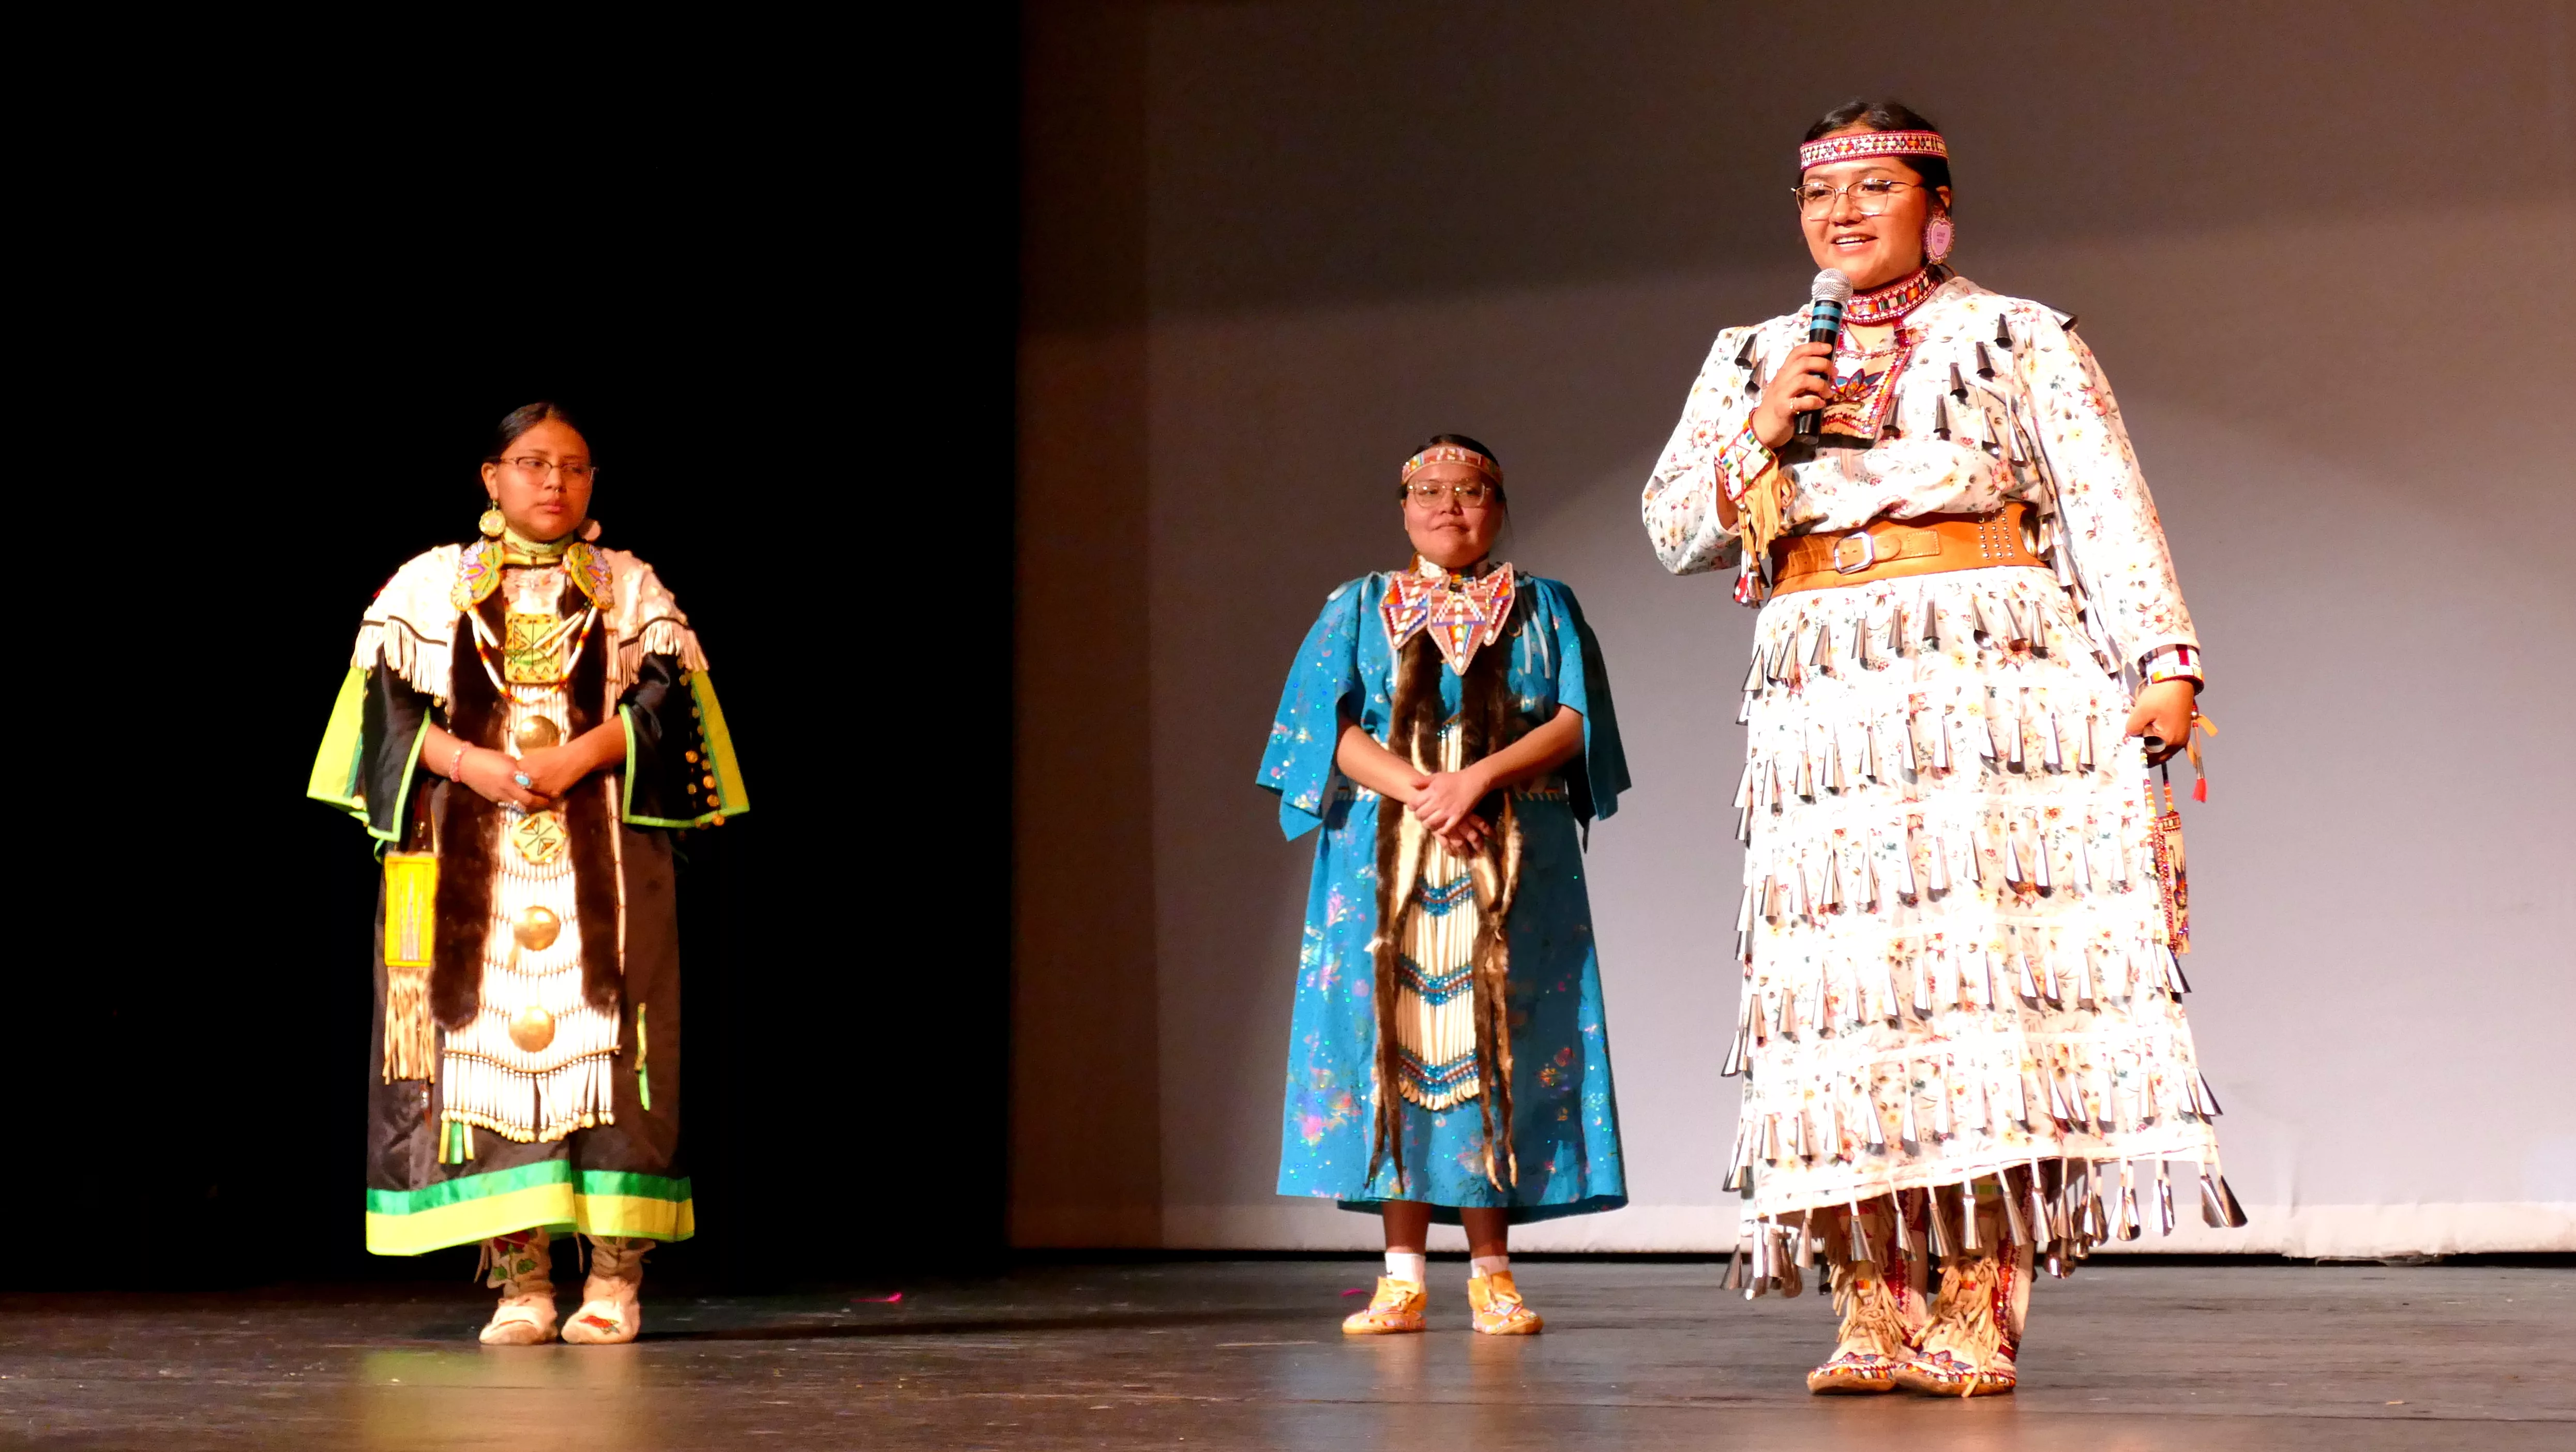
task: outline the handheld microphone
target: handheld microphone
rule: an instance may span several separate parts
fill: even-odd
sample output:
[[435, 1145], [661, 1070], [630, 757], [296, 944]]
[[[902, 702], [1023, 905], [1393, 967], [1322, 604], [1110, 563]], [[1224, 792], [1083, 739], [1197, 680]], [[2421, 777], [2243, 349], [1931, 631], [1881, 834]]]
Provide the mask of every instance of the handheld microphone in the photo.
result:
[[[1845, 309], [1853, 290], [1849, 277], [1838, 269], [1826, 268], [1819, 272], [1811, 285], [1811, 307], [1808, 341], [1832, 345], [1839, 336]], [[1814, 437], [1819, 433], [1822, 413], [1822, 409], [1796, 413], [1793, 423], [1793, 437]]]

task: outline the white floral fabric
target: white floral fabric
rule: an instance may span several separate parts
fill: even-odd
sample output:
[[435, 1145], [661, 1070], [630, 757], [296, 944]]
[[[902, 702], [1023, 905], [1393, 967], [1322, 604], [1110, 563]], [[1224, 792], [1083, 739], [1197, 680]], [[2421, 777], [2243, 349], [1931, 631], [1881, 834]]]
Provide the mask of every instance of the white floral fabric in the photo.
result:
[[[1990, 292], [1954, 277], [1899, 325], [1904, 355], [1875, 445], [1864, 451], [1823, 450], [1816, 459], [1785, 465], [1792, 482], [1784, 521], [1792, 533], [1834, 533], [1885, 520], [1945, 513], [1991, 513], [2009, 501], [2030, 504], [2040, 519], [2040, 549], [2075, 595], [2088, 637], [2109, 661], [2136, 669], [2163, 646], [2198, 646], [2153, 504], [2111, 392], [2093, 355], [2061, 315], [2040, 304]], [[1682, 417], [1644, 489], [1642, 514], [1665, 568], [1684, 575], [1743, 563], [1737, 538], [1719, 521], [1716, 490], [1736, 494], [1777, 461], [1747, 431], [1762, 384], [1806, 333], [1804, 310], [1720, 333], [1687, 399]]]
[[[2032, 506], [2046, 567], [1989, 567], [1772, 596], [1763, 606], [1744, 695], [1749, 748], [1735, 803], [1746, 854], [1737, 941], [1745, 978], [1731, 1069], [1748, 1075], [1729, 1178], [1768, 1221], [1899, 1192], [2042, 1181], [2074, 1217], [2057, 1236], [2085, 1245], [2170, 1218], [2167, 1168], [2216, 1177], [2215, 1101], [2199, 1071], [2154, 865], [2155, 802], [2139, 741], [2125, 735], [2130, 671], [2198, 674], [2198, 645], [2152, 505], [2100, 369], [2058, 314], [1953, 278], [1904, 323], [1873, 445], [1793, 464], [1786, 519], [1792, 533], [1854, 530], [1875, 520]], [[1741, 548], [1718, 518], [1714, 492], [1782, 466], [1745, 431], [1762, 379], [1805, 331], [1795, 315], [1721, 333], [1642, 501], [1645, 525], [1666, 568], [1686, 574], [1734, 563]]]

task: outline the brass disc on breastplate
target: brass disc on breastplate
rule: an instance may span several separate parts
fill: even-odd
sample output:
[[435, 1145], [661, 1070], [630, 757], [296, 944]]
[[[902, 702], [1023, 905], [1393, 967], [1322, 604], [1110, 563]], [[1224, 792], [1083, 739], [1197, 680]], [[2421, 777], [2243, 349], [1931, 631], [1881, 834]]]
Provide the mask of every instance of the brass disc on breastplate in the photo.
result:
[[533, 716], [518, 726], [514, 734], [515, 743], [522, 753], [554, 747], [561, 739], [561, 732], [556, 722], [545, 716]]
[[513, 926], [514, 938], [522, 948], [535, 952], [542, 952], [553, 944], [560, 934], [561, 920], [555, 912], [543, 906], [532, 906], [520, 913]]
[[509, 1021], [508, 1030], [512, 1042], [524, 1052], [536, 1053], [548, 1047], [555, 1037], [555, 1018], [543, 1007], [531, 1005], [518, 1011]]

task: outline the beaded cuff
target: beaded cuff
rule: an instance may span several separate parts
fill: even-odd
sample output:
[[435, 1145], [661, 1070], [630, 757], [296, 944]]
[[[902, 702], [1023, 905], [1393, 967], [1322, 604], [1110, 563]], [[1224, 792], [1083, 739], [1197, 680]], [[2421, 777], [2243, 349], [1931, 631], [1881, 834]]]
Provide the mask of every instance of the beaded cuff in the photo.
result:
[[2137, 662], [2142, 684], [2151, 684], [2171, 680], [2189, 680], [2205, 688], [2200, 651], [2195, 645], [2169, 644], [2151, 650]]
[[1757, 439], [1750, 420], [1716, 456], [1715, 463], [1721, 485], [1730, 501], [1740, 502], [1748, 488], [1776, 465], [1776, 456]]

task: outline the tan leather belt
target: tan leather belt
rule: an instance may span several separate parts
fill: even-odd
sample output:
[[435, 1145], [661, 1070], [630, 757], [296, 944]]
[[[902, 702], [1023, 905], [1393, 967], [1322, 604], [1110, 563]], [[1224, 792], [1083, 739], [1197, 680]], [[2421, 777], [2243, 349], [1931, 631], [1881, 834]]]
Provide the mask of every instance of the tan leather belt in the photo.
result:
[[1868, 583], [1885, 579], [1977, 568], [2044, 565], [2027, 547], [2023, 529], [2029, 506], [2015, 502], [1993, 515], [1929, 515], [1901, 521], [1876, 521], [1859, 530], [1831, 535], [1798, 535], [1779, 541], [1773, 546], [1775, 594]]

